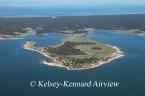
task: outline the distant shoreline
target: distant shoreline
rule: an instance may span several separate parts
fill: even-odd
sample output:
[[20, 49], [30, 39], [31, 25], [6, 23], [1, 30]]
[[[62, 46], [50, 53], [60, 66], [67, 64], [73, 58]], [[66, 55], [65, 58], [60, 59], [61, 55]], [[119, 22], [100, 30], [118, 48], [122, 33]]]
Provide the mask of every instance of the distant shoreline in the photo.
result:
[[[28, 33], [26, 32], [30, 30], [26, 30], [24, 29], [28, 28], [35, 31], [37, 35], [38, 34], [56, 33], [60, 33], [69, 34], [69, 32], [74, 33], [72, 34], [83, 33], [87, 33], [88, 31], [83, 30], [86, 28], [100, 29], [105, 30], [114, 30], [112, 31], [120, 30], [124, 31], [129, 30], [129, 31], [125, 33], [130, 33], [139, 34], [139, 36], [143, 36], [145, 33], [145, 27], [142, 26], [145, 26], [145, 14], [118, 14], [116, 15], [93, 15], [75, 16], [0, 16], [0, 35], [9, 36], [11, 37], [11, 35], [14, 36], [22, 36], [18, 34], [23, 34]], [[14, 33], [17, 32], [17, 34]], [[134, 31], [135, 30], [137, 31]]]
[[145, 15], [145, 12], [144, 14], [132, 13], [125, 14], [127, 13], [123, 14], [103, 14], [89, 15], [65, 15], [67, 16], [63, 15], [53, 15], [51, 16], [47, 15], [49, 16], [41, 15], [37, 16], [33, 15], [25, 15], [15, 16], [1, 15], [0, 14], [0, 18], [32, 18], [35, 17], [33, 18], [37, 17], [35, 18], [39, 17], [37, 18], [50, 17], [50, 18], [57, 17], [89, 17], [102, 16], [126, 16], [131, 15], [129, 16], [134, 15]]
[[15, 40], [20, 39], [24, 39], [23, 36], [16, 37], [8, 35], [0, 35], [0, 40]]

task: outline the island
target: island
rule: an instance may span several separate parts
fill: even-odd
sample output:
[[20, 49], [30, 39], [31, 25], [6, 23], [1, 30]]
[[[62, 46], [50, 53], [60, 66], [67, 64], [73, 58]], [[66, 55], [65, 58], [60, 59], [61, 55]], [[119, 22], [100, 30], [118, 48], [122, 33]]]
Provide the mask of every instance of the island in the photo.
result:
[[28, 41], [24, 44], [24, 48], [28, 50], [34, 51], [40, 53], [49, 58], [53, 60], [53, 62], [48, 62], [45, 60], [41, 61], [42, 64], [45, 64], [51, 66], [55, 66], [64, 68], [68, 70], [83, 70], [97, 67], [101, 65], [109, 62], [116, 59], [121, 57], [123, 56], [123, 52], [118, 48], [116, 46], [112, 46], [107, 44], [99, 43], [101, 42], [96, 42], [92, 40], [83, 40], [83, 35], [78, 34], [76, 35], [71, 35], [71, 38], [65, 38], [61, 44], [54, 46], [43, 47], [39, 47], [35, 46], [35, 43], [37, 42]]
[[38, 52], [53, 60], [53, 62], [49, 63], [45, 60], [41, 61], [41, 63], [52, 66], [55, 66], [62, 67], [68, 70], [83, 70], [92, 68], [100, 66], [125, 55], [123, 53], [119, 47], [112, 45], [106, 44], [99, 42], [91, 40], [91, 38], [86, 38], [86, 36], [91, 36], [91, 32], [95, 32], [92, 30], [108, 30], [105, 32], [112, 32], [128, 34], [136, 34], [140, 36], [144, 36], [145, 34], [145, 14], [123, 14], [121, 15], [109, 15], [87, 16], [66, 16], [34, 17], [4, 17], [0, 17], [0, 40], [18, 39], [27, 37], [29, 35], [38, 35], [57, 34], [68, 35], [64, 39], [61, 44], [53, 46], [46, 46], [38, 47], [34, 44], [38, 42], [31, 41], [27, 41], [24, 46], [25, 49]]

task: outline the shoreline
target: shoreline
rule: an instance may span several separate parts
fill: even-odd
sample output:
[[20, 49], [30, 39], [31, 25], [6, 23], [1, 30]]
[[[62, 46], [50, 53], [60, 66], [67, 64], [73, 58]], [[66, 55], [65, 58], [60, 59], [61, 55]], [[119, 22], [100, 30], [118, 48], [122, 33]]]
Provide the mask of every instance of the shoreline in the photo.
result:
[[0, 40], [14, 40], [21, 39], [25, 39], [22, 37], [14, 37], [14, 35], [1, 35], [0, 33]]
[[[134, 34], [138, 36], [145, 36], [145, 31], [143, 33], [140, 33], [138, 32], [138, 33], [134, 32], [132, 30], [125, 30], [125, 29], [123, 29], [121, 30], [121, 29], [120, 30], [105, 30], [109, 32], [110, 31], [110, 32], [121, 33], [121, 34]], [[135, 30], [136, 30], [136, 29]], [[138, 31], [139, 31], [139, 30]]]
[[123, 53], [118, 47], [109, 45], [107, 43], [107, 46], [109, 46], [117, 50], [118, 51], [114, 52], [110, 57], [109, 55], [109, 59], [106, 61], [105, 59], [104, 61], [102, 60], [98, 61], [97, 63], [91, 64], [86, 65], [81, 68], [72, 68], [64, 66], [63, 64], [52, 57], [45, 53], [37, 50], [32, 49], [34, 48], [29, 48], [28, 43], [29, 43], [28, 41], [25, 45], [24, 43], [24, 49], [37, 52], [43, 55], [44, 56], [49, 58], [53, 60], [55, 62], [50, 62], [50, 63], [45, 60], [39, 62], [42, 64], [50, 66], [63, 68], [67, 70], [73, 70], [71, 71], [75, 70], [73, 71], [78, 70], [85, 70], [95, 68], [110, 62], [116, 59], [118, 59], [124, 56]]

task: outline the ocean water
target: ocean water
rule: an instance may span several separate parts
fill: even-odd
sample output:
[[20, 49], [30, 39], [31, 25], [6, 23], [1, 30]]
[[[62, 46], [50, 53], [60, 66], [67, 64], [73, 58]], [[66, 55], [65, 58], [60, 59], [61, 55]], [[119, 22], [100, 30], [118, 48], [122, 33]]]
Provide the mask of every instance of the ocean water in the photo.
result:
[[[33, 35], [35, 36], [28, 36], [23, 39], [11, 40], [0, 41], [0, 96], [8, 96], [12, 95], [17, 96], [49, 96], [91, 96], [143, 96], [145, 95], [145, 74], [144, 76], [145, 70], [145, 37], [131, 34], [124, 34], [112, 32], [107, 32], [104, 30], [94, 30], [93, 35], [90, 37], [94, 40], [108, 44], [110, 44], [118, 47], [124, 52], [125, 56], [119, 59], [113, 61], [109, 63], [103, 65], [97, 68], [81, 71], [68, 71], [61, 68], [53, 67], [45, 65], [40, 64], [40, 59], [48, 59], [41, 54], [23, 49], [23, 46], [26, 41], [36, 41], [38, 46], [47, 46], [60, 44], [62, 39], [66, 36], [63, 34], [50, 34], [43, 36]], [[126, 6], [116, 6], [114, 7], [105, 7], [83, 8], [85, 9], [79, 8], [68, 9], [66, 8], [37, 8], [31, 7], [27, 8], [21, 7], [0, 7], [0, 16], [67, 16], [90, 15], [100, 15], [123, 14], [145, 14], [145, 6], [134, 6], [130, 7]], [[69, 81], [90, 81], [88, 80], [97, 81], [115, 81], [120, 82], [119, 87], [115, 88], [57, 88], [59, 89], [53, 88], [40, 88], [30, 87], [29, 81], [37, 81], [41, 80], [46, 81], [64, 81], [62, 80]], [[47, 60], [51, 62], [50, 58]]]
[[[61, 34], [50, 34], [43, 36], [37, 36], [39, 35], [25, 37], [24, 39], [0, 41], [0, 92], [1, 96], [8, 96], [12, 95], [17, 96], [38, 96], [42, 95], [47, 96], [100, 96], [144, 96], [145, 84], [145, 75], [144, 77], [145, 69], [145, 50], [144, 52], [145, 46], [145, 37], [131, 34], [124, 34], [112, 32], [107, 32], [104, 30], [94, 30], [94, 31], [91, 37], [94, 40], [108, 44], [110, 44], [118, 47], [124, 52], [125, 56], [121, 58], [108, 63], [101, 66], [100, 67], [82, 71], [68, 71], [61, 68], [53, 67], [41, 64], [38, 62], [42, 59], [46, 59], [44, 56], [38, 53], [30, 51], [23, 49], [24, 43], [29, 40], [37, 42], [37, 46], [47, 46], [60, 44], [65, 35]], [[105, 81], [115, 81], [120, 82], [119, 87], [115, 88], [61, 88], [55, 89], [57, 88], [37, 88], [29, 86], [29, 82], [34, 80], [37, 81], [41, 80], [46, 81], [50, 80], [51, 81], [64, 81], [62, 80], [69, 81], [86, 81], [92, 80], [100, 81], [98, 80]]]
[[78, 16], [83, 15], [81, 16], [88, 15], [104, 15], [121, 14], [145, 14], [145, 6], [116, 6], [118, 5], [114, 6], [107, 6], [103, 5], [105, 6], [101, 6], [85, 7], [68, 7], [70, 8], [64, 7], [57, 8], [45, 7], [0, 7], [0, 16]]

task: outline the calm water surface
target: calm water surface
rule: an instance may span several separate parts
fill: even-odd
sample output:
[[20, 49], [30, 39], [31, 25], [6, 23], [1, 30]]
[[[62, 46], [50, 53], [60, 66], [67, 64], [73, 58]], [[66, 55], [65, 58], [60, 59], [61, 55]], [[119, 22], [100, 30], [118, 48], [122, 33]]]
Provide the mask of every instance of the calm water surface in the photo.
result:
[[[60, 68], [43, 65], [39, 64], [40, 59], [45, 59], [45, 57], [38, 53], [30, 51], [23, 49], [23, 46], [26, 41], [36, 41], [38, 46], [47, 46], [60, 44], [65, 35], [61, 34], [50, 34], [43, 36], [39, 36], [37, 35], [33, 36], [29, 36], [23, 39], [15, 40], [10, 40], [0, 41], [0, 94], [4, 94], [2, 96], [8, 96], [12, 95], [19, 96], [41, 96], [39, 95], [48, 96], [53, 96], [57, 95], [62, 96], [72, 96], [76, 95], [81, 96], [93, 96], [91, 95], [98, 96], [144, 96], [145, 92], [145, 75], [144, 77], [145, 69], [145, 37], [141, 37], [136, 35], [128, 34], [122, 34], [111, 32], [107, 32], [103, 30], [94, 30], [91, 39], [102, 42], [108, 44], [114, 45], [120, 48], [124, 52], [125, 56], [122, 58], [118, 59], [94, 69], [87, 70], [83, 71], [68, 71]], [[34, 80], [37, 81], [37, 80], [52, 81], [61, 81], [65, 80], [74, 81], [87, 81], [91, 80], [114, 81], [120, 82], [119, 87], [115, 88], [57, 88], [59, 89], [51, 88], [32, 88], [29, 86], [29, 82]]]

